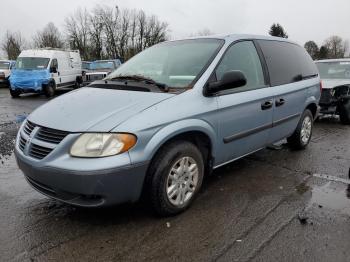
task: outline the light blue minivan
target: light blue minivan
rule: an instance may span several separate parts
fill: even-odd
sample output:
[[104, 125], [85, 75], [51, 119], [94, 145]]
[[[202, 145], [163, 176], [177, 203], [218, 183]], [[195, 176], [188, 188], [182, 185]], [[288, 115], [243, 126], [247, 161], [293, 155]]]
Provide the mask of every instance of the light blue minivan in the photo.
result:
[[103, 80], [94, 82], [88, 86], [53, 99], [33, 112], [23, 124], [17, 136], [15, 152], [18, 164], [30, 185], [45, 195], [76, 206], [95, 207], [136, 201], [142, 196], [148, 198], [154, 209], [159, 215], [174, 215], [188, 208], [200, 190], [204, 176], [214, 169], [264, 148], [268, 145], [286, 138], [293, 149], [304, 149], [309, 143], [312, 135], [313, 121], [317, 115], [320, 95], [320, 81], [317, 69], [311, 58], [302, 47], [286, 39], [247, 35], [230, 35], [219, 37], [208, 37], [165, 42], [151, 47], [131, 59]]

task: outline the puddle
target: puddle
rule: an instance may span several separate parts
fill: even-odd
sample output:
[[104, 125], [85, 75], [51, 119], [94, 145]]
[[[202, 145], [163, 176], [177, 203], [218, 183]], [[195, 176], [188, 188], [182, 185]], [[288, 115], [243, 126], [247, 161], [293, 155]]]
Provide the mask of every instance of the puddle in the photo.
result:
[[23, 122], [24, 122], [27, 117], [27, 115], [17, 115], [15, 121], [15, 122], [19, 124]]
[[319, 208], [331, 209], [350, 216], [350, 185], [335, 183], [330, 181], [324, 185], [315, 187], [312, 190], [312, 195], [311, 199], [309, 203], [309, 207], [316, 206]]

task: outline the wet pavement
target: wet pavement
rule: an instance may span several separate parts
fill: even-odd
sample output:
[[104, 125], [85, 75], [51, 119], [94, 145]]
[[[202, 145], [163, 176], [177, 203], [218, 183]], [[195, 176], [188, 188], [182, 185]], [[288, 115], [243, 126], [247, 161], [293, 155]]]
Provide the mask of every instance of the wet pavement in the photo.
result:
[[33, 190], [26, 182], [21, 172], [17, 167], [12, 153], [15, 134], [22, 118], [36, 108], [48, 100], [43, 96], [31, 95], [18, 99], [10, 99], [7, 89], [0, 89], [0, 261], [266, 261], [350, 261], [350, 183], [349, 178], [350, 156], [350, 126], [342, 126], [336, 119], [330, 118], [323, 119], [316, 123], [312, 141], [307, 151], [292, 151], [285, 145], [264, 150], [216, 170], [213, 175], [206, 180], [202, 192], [189, 210], [181, 215], [170, 218], [156, 218], [144, 203], [140, 203], [105, 209], [85, 209], [72, 207], [47, 198]]

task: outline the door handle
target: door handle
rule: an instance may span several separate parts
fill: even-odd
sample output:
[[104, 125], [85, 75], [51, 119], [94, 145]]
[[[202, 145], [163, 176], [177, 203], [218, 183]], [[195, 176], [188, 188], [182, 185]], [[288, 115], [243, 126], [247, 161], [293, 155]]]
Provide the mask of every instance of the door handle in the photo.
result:
[[272, 100], [267, 100], [269, 101], [266, 101], [261, 104], [261, 108], [262, 110], [266, 110], [272, 108], [273, 104]]
[[58, 72], [58, 76], [60, 76], [60, 72]]
[[276, 107], [283, 106], [281, 105], [285, 104], [285, 100], [283, 98], [279, 98], [281, 99], [275, 101], [275, 102]]

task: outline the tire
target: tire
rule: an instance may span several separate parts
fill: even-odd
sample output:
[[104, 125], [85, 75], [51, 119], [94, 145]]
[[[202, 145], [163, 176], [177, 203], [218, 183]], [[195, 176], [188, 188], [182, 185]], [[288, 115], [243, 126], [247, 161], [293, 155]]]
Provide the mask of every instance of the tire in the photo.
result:
[[310, 110], [306, 109], [303, 113], [300, 119], [296, 129], [292, 135], [287, 140], [290, 147], [296, 150], [301, 150], [306, 148], [311, 140], [313, 127], [313, 116]]
[[51, 98], [52, 97], [55, 95], [56, 86], [54, 82], [49, 82], [48, 84], [43, 87], [43, 90], [44, 94], [47, 98]]
[[10, 87], [9, 91], [10, 89], [10, 94], [12, 98], [18, 98], [20, 96], [20, 92], [17, 90], [12, 90]]
[[83, 82], [81, 77], [77, 77], [74, 85], [74, 89], [77, 89], [81, 87], [82, 82]]
[[[148, 172], [145, 185], [148, 196], [154, 211], [161, 216], [170, 216], [178, 214], [186, 210], [191, 204], [197, 195], [202, 185], [204, 174], [204, 163], [202, 154], [198, 148], [193, 144], [187, 141], [176, 141], [169, 144], [159, 151], [152, 162]], [[194, 170], [190, 172], [189, 168]], [[174, 172], [176, 169], [179, 173]]]
[[350, 125], [350, 100], [347, 100], [342, 104], [338, 106], [338, 110], [340, 118], [341, 123], [345, 125]]

